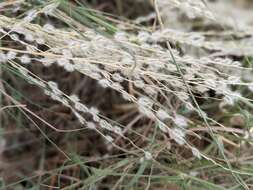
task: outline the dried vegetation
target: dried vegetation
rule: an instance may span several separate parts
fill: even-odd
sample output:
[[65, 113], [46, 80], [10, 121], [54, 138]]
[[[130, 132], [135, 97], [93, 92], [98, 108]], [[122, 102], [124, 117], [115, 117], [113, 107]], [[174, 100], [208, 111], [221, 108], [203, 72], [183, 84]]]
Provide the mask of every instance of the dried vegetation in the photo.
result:
[[174, 0], [134, 1], [130, 0], [92, 1], [69, 1], [63, 0], [45, 1], [16, 0], [0, 2], [0, 32], [1, 36], [0, 59], [1, 124], [0, 139], [0, 169], [2, 189], [146, 189], [253, 189], [252, 145], [253, 141], [252, 95], [253, 89], [252, 57], [253, 51], [253, 15], [250, 1], [232, 1]]

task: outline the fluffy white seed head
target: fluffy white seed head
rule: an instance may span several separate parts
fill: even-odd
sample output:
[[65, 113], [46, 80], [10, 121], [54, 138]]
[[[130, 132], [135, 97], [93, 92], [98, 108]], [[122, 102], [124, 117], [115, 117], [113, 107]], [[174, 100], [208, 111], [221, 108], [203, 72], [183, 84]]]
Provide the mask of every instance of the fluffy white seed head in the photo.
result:
[[92, 116], [94, 121], [98, 122], [100, 119], [98, 115], [99, 114], [99, 110], [97, 108], [93, 107], [92, 106], [89, 110], [89, 111]]
[[92, 129], [96, 129], [96, 126], [94, 122], [87, 122], [86, 125], [87, 123], [87, 128]]
[[35, 39], [33, 35], [34, 34], [28, 33], [26, 33], [25, 36], [25, 40], [29, 42], [33, 42]]
[[184, 145], [186, 142], [185, 138], [185, 134], [181, 129], [177, 128], [172, 128], [174, 129], [170, 129], [169, 132], [170, 137], [174, 140], [180, 145]]
[[174, 120], [174, 122], [177, 126], [182, 127], [184, 128], [188, 126], [186, 118], [184, 116], [177, 114], [176, 113]]
[[145, 158], [147, 160], [151, 160], [153, 158], [151, 153], [147, 151], [144, 152]]
[[161, 108], [157, 111], [157, 113], [156, 114], [159, 119], [163, 121], [164, 120], [172, 118], [171, 117], [168, 113]]
[[75, 71], [75, 68], [73, 64], [69, 63], [67, 65], [66, 63], [63, 67], [67, 72], [71, 72]]
[[100, 79], [98, 83], [104, 88], [110, 87], [111, 86], [111, 82], [109, 80], [105, 79], [101, 79], [101, 81]]
[[108, 143], [113, 142], [114, 139], [110, 136], [108, 135], [103, 136], [105, 137], [106, 141], [110, 142]]
[[75, 103], [79, 102], [80, 100], [78, 96], [74, 94], [70, 96], [69, 95], [70, 100], [74, 102]]
[[13, 51], [9, 51], [6, 55], [7, 59], [10, 60], [15, 59], [17, 55], [17, 53]]
[[32, 21], [36, 18], [37, 15], [37, 11], [35, 10], [31, 10], [27, 12], [26, 17], [25, 16], [23, 20], [27, 22], [31, 22]]
[[147, 97], [141, 97], [139, 98], [137, 103], [138, 103], [139, 112], [148, 117], [149, 118], [153, 118], [155, 117], [152, 111], [153, 102]]
[[19, 58], [21, 62], [21, 63], [26, 64], [32, 63], [31, 62], [31, 58], [26, 54], [23, 55]]
[[41, 37], [37, 38], [35, 40], [38, 44], [42, 45], [45, 44], [45, 40]]
[[120, 41], [127, 41], [128, 37], [127, 39], [127, 35], [126, 32], [122, 31], [117, 31], [119, 32], [116, 32], [114, 36], [115, 40]]

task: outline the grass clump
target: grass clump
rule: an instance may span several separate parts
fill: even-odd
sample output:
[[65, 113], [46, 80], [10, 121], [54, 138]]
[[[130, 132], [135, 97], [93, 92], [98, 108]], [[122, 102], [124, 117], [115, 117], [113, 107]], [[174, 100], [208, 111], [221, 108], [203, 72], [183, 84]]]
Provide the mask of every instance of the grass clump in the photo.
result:
[[[229, 5], [224, 1], [211, 2], [207, 1], [156, 0], [151, 2], [141, 1], [137, 2], [116, 0], [100, 2], [55, 0], [53, 1], [18, 1], [14, 4], [7, 1], [1, 3], [0, 27], [1, 39], [0, 55], [1, 129], [0, 133], [1, 189], [166, 189], [252, 189], [252, 132], [252, 58], [253, 47], [251, 43], [253, 37], [250, 2], [247, 8], [235, 1]], [[231, 20], [234, 15], [240, 20]], [[228, 12], [223, 9], [229, 6]], [[238, 17], [245, 14], [249, 17]]]

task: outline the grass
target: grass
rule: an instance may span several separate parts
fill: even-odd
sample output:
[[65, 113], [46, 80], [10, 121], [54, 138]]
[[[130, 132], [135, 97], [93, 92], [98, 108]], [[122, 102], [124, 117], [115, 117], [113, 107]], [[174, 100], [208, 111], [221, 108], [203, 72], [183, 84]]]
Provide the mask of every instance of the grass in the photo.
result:
[[[132, 2], [118, 0], [104, 3], [76, 1], [56, 0], [52, 1], [22, 1], [18, 6], [19, 10], [13, 13], [15, 5], [1, 2], [3, 9], [0, 17], [1, 39], [1, 55], [0, 80], [1, 103], [0, 113], [1, 121], [0, 148], [0, 171], [0, 189], [135, 189], [214, 189], [229, 190], [251, 189], [253, 185], [252, 144], [252, 92], [250, 88], [252, 81], [246, 77], [252, 75], [252, 45], [247, 44], [247, 39], [253, 36], [249, 29], [233, 30], [229, 21], [220, 19], [226, 13], [218, 11], [221, 4], [216, 4], [217, 11], [207, 8], [193, 14], [198, 14], [196, 19], [186, 18], [190, 11], [198, 9], [202, 1], [188, 5], [188, 11], [178, 5], [176, 13], [168, 4], [160, 6], [161, 1], [155, 1], [149, 5], [151, 14], [155, 12], [157, 17], [140, 24], [135, 24], [134, 18], [142, 17], [145, 11], [143, 1], [136, 7], [128, 7]], [[38, 14], [29, 23], [23, 20], [31, 9]], [[104, 12], [112, 8], [120, 12], [120, 16], [112, 12]], [[252, 27], [245, 19], [241, 18], [240, 23]], [[14, 57], [6, 59], [2, 58], [10, 53], [15, 53]], [[209, 19], [208, 10], [215, 16], [216, 20]], [[175, 16], [175, 20], [171, 22], [168, 10]], [[135, 14], [128, 17], [128, 12], [132, 8]], [[208, 1], [203, 4], [212, 8], [213, 4]], [[22, 55], [28, 55], [27, 60], [21, 60]], [[28, 41], [27, 34], [34, 38]], [[240, 10], [235, 3], [233, 9]], [[181, 17], [189, 21], [187, 25]], [[230, 43], [235, 45], [228, 49]], [[193, 29], [197, 22], [198, 28]], [[242, 50], [240, 44], [244, 44]]]

